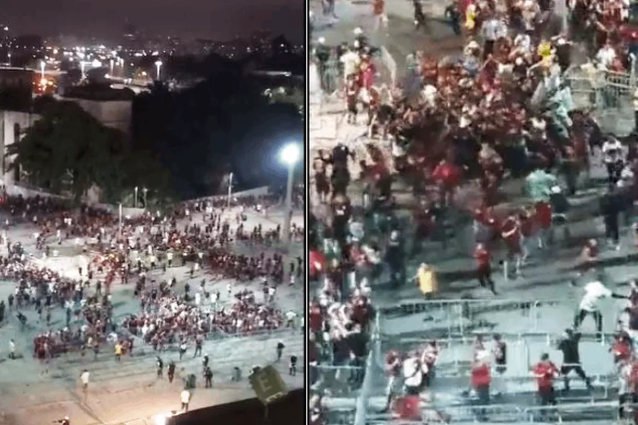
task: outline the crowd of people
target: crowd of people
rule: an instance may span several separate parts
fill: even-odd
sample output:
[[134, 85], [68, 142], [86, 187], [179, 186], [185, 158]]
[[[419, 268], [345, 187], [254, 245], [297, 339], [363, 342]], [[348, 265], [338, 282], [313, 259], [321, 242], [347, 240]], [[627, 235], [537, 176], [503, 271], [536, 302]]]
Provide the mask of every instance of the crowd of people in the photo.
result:
[[[560, 238], [571, 239], [572, 197], [592, 183], [592, 171], [601, 164], [607, 173], [607, 183], [600, 196], [597, 212], [605, 226], [604, 245], [597, 236], [585, 242], [573, 265], [582, 274], [598, 265], [603, 249], [621, 250], [621, 218], [631, 218], [638, 187], [638, 141], [634, 135], [620, 137], [602, 132], [592, 110], [576, 108], [570, 77], [577, 73], [590, 88], [588, 101], [598, 108], [628, 107], [620, 97], [631, 98], [630, 88], [611, 88], [614, 76], [629, 75], [638, 43], [627, 20], [633, 12], [628, 2], [579, 0], [568, 3], [565, 11], [556, 11], [554, 1], [533, 0], [504, 2], [463, 0], [454, 2], [446, 11], [454, 32], [464, 39], [459, 57], [440, 58], [428, 55], [429, 46], [415, 46], [395, 81], [383, 81], [385, 64], [363, 29], [356, 28], [353, 42], [329, 47], [324, 37], [315, 37], [312, 60], [318, 76], [312, 87], [326, 103], [342, 99], [347, 123], [367, 130], [356, 142], [338, 139], [333, 149], [317, 149], [311, 163], [314, 207], [309, 218], [309, 272], [320, 292], [309, 308], [313, 342], [329, 340], [346, 323], [357, 322], [347, 315], [358, 297], [363, 295], [370, 312], [369, 288], [389, 281], [393, 290], [414, 281], [427, 300], [438, 294], [436, 265], [421, 262], [412, 277], [410, 261], [432, 255], [423, 248], [439, 242], [445, 250], [451, 242], [446, 229], [451, 226], [458, 234], [462, 216], [472, 220], [471, 249], [477, 283], [496, 296], [513, 276], [522, 277], [528, 263], [542, 261], [537, 252], [552, 250]], [[434, 377], [439, 345], [432, 342], [411, 353], [388, 353], [389, 394], [419, 394]], [[569, 366], [580, 361], [568, 356], [588, 310], [581, 311], [562, 339], [566, 367], [553, 369], [545, 355], [531, 370], [538, 381], [540, 402], [551, 405], [546, 377], [577, 371], [590, 384], [582, 368]], [[506, 366], [506, 341], [496, 335], [493, 354], [477, 349], [471, 374], [477, 398], [486, 403], [485, 385], [491, 370], [501, 373]], [[516, 178], [524, 183], [525, 200], [501, 204], [506, 196], [503, 182]], [[374, 1], [375, 30], [389, 25], [383, 0]], [[414, 1], [415, 32], [428, 25], [420, 2]], [[414, 195], [406, 202], [392, 190], [398, 186]], [[321, 423], [321, 402], [313, 403], [315, 423]], [[408, 222], [397, 211], [406, 208], [413, 212]], [[332, 352], [339, 352], [338, 336], [333, 338]], [[502, 280], [492, 274], [497, 268], [502, 269]], [[634, 225], [632, 245], [636, 244], [638, 232]], [[409, 375], [417, 385], [404, 385]], [[324, 342], [318, 350], [330, 351]], [[487, 413], [476, 412], [481, 421]]]
[[[49, 198], [24, 198], [4, 195], [0, 208], [8, 212], [11, 218], [6, 220], [2, 240], [8, 254], [0, 257], [0, 277], [16, 283], [15, 291], [7, 300], [9, 310], [17, 315], [23, 326], [27, 326], [27, 311], [33, 308], [48, 329], [34, 337], [33, 355], [44, 362], [67, 352], [93, 350], [96, 356], [105, 344], [114, 345], [120, 354], [132, 352], [135, 337], [159, 349], [170, 344], [196, 344], [208, 336], [244, 335], [273, 330], [292, 325], [289, 312], [285, 313], [276, 308], [274, 301], [277, 287], [286, 281], [291, 286], [302, 279], [303, 260], [299, 257], [284, 265], [284, 257], [277, 253], [267, 255], [257, 249], [254, 256], [235, 254], [233, 244], [244, 230], [243, 220], [236, 230], [231, 229], [230, 219], [222, 217], [224, 210], [218, 210], [209, 203], [178, 206], [165, 214], [147, 212], [138, 217], [127, 217], [121, 222], [109, 212], [84, 206], [75, 213], [66, 202]], [[112, 293], [114, 284], [126, 285], [133, 280], [134, 295], [139, 301], [142, 311], [123, 320], [113, 317]], [[48, 257], [57, 257], [64, 249], [71, 249], [74, 254], [84, 253], [88, 260], [76, 270], [54, 270], [44, 265]], [[6, 231], [21, 220], [32, 223], [38, 229], [32, 236], [36, 243], [36, 251], [27, 252], [20, 242], [13, 242]], [[187, 281], [183, 290], [177, 288], [177, 281], [172, 268], [186, 265], [190, 279], [201, 278], [200, 286], [192, 289]], [[206, 285], [220, 280], [228, 280], [227, 290], [228, 306], [221, 302], [220, 290], [212, 291]], [[58, 306], [66, 312], [66, 321], [61, 325], [50, 317]], [[237, 288], [232, 282], [241, 282], [253, 286], [253, 290]], [[263, 290], [263, 301], [256, 301], [255, 293]], [[151, 272], [161, 272], [162, 279], [158, 283]], [[204, 214], [203, 220], [193, 221], [193, 214]], [[263, 229], [258, 224], [252, 235], [260, 235]], [[215, 279], [207, 279], [202, 270], [213, 274]]]

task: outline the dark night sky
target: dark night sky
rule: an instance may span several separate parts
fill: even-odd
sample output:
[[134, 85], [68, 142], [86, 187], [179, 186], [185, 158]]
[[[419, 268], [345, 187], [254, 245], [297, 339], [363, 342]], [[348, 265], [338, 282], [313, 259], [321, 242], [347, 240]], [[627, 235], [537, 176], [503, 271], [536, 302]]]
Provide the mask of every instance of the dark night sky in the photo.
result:
[[253, 30], [267, 29], [276, 34], [282, 33], [293, 42], [302, 42], [304, 35], [304, 21], [305, 17], [303, 0], [0, 0], [0, 21], [10, 26], [13, 34], [35, 33], [46, 35], [54, 35], [59, 33], [113, 38], [121, 36], [126, 17], [140, 30], [149, 34], [170, 35], [193, 38], [229, 39], [236, 35], [249, 35]]

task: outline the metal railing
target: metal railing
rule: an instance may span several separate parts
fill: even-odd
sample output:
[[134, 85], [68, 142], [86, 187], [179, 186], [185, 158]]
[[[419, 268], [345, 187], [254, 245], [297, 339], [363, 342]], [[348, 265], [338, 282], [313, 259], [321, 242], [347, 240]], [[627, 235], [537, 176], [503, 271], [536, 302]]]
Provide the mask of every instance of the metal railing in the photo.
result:
[[632, 59], [628, 72], [619, 72], [595, 69], [589, 65], [572, 67], [565, 72], [564, 78], [570, 87], [575, 108], [582, 108], [591, 109], [598, 120], [602, 130], [615, 133], [624, 132], [627, 125], [633, 128], [633, 96], [638, 86], [636, 75], [636, 60]]
[[[538, 405], [526, 407], [511, 405], [475, 405], [446, 407], [441, 409], [441, 413], [448, 415], [451, 423], [477, 423], [477, 412], [484, 413], [485, 419], [482, 423], [524, 423], [528, 424], [541, 422], [542, 417], [549, 417], [553, 418], [552, 422], [562, 423], [567, 421], [582, 422], [587, 420], [608, 421], [615, 421], [619, 419], [619, 402], [613, 401], [609, 402], [576, 403], [542, 406]], [[429, 420], [433, 423], [439, 423], [432, 418], [439, 415], [439, 411], [424, 406], [422, 410], [422, 420], [400, 420], [400, 425], [420, 425]], [[389, 414], [370, 415], [366, 423], [378, 425], [396, 423], [396, 418]], [[637, 404], [625, 404], [624, 406], [629, 410], [638, 408]], [[570, 421], [569, 415], [574, 416]]]
[[368, 356], [366, 360], [363, 380], [358, 398], [356, 402], [354, 425], [365, 425], [369, 423], [367, 419], [369, 402], [370, 397], [373, 391], [373, 379], [376, 366], [378, 363], [381, 350], [380, 327], [380, 314], [376, 314], [373, 327], [371, 330], [371, 339]]
[[395, 307], [382, 309], [380, 313], [387, 317], [425, 313], [429, 315], [435, 323], [443, 323], [442, 327], [447, 329], [446, 336], [452, 337], [457, 336], [466, 336], [472, 333], [472, 327], [477, 325], [480, 327], [483, 321], [478, 316], [488, 313], [510, 311], [518, 311], [524, 317], [530, 319], [530, 323], [525, 325], [527, 330], [534, 331], [542, 331], [539, 326], [540, 309], [549, 306], [564, 305], [566, 300], [549, 300], [531, 301], [509, 300], [496, 300], [490, 301], [474, 299], [470, 300], [436, 300], [407, 303], [401, 303]]

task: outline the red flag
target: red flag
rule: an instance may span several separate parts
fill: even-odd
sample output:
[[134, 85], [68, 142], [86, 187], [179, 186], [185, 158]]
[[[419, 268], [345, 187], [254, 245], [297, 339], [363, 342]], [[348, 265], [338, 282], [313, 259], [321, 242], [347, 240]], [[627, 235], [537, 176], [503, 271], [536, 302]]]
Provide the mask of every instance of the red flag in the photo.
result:
[[316, 250], [310, 250], [309, 255], [309, 259], [310, 267], [309, 271], [310, 275], [314, 277], [318, 274], [323, 272], [325, 268], [325, 257], [320, 251]]

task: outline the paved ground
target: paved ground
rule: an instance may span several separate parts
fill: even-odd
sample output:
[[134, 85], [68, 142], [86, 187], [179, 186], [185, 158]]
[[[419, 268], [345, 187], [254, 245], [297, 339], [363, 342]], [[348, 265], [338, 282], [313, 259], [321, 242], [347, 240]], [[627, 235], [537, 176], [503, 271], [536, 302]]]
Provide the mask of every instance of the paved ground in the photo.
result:
[[[193, 358], [192, 348], [180, 362], [175, 351], [160, 354], [165, 363], [175, 359], [177, 366], [176, 380], [172, 384], [155, 378], [155, 352], [138, 340], [133, 357], [124, 358], [121, 363], [115, 363], [111, 351], [101, 353], [97, 361], [93, 361], [92, 354], [83, 359], [77, 354], [71, 354], [52, 360], [48, 371], [31, 357], [33, 335], [45, 331], [45, 324], [39, 322], [35, 312], [27, 309], [28, 329], [21, 333], [14, 317], [10, 316], [7, 324], [0, 328], [0, 424], [32, 424], [36, 422], [46, 423], [67, 415], [71, 417], [74, 424], [118, 423], [179, 408], [179, 393], [183, 387], [182, 377], [194, 372], [201, 387], [201, 358]], [[213, 389], [197, 388], [193, 395], [192, 408], [196, 408], [254, 397], [246, 378], [249, 369], [256, 365], [274, 364], [290, 388], [297, 388], [303, 386], [303, 366], [296, 377], [288, 376], [287, 361], [277, 364], [275, 349], [278, 340], [282, 340], [286, 346], [284, 356], [297, 355], [301, 366], [304, 362], [304, 342], [301, 330], [295, 329], [248, 337], [205, 341], [203, 352], [209, 355], [214, 377]], [[140, 309], [133, 297], [133, 282], [128, 285], [115, 284], [113, 290], [114, 315], [115, 321]], [[48, 267], [72, 274], [77, 272], [77, 267], [87, 262], [87, 258], [76, 254], [71, 246], [62, 245], [60, 257], [37, 260]], [[295, 287], [281, 286], [275, 303], [279, 309], [303, 314], [303, 288], [299, 282]], [[21, 241], [28, 252], [34, 253], [33, 228], [25, 225], [8, 230], [11, 241]], [[227, 293], [226, 284], [233, 283], [233, 293], [251, 285], [224, 280], [207, 284], [207, 291], [221, 290], [223, 306], [233, 301]], [[186, 267], [176, 267], [169, 271], [168, 277], [175, 276], [179, 282], [179, 291], [188, 280], [194, 288], [204, 276], [201, 272], [191, 280]], [[265, 229], [275, 226], [282, 220], [274, 210], [267, 218], [250, 212], [246, 228], [261, 222]], [[85, 396], [79, 388], [79, 376], [85, 368], [91, 372], [91, 385]], [[22, 358], [15, 360], [7, 359], [10, 338], [15, 340]], [[15, 286], [13, 282], [0, 282], [0, 299], [6, 299]], [[64, 312], [58, 308], [53, 315], [53, 329], [64, 325]], [[230, 381], [232, 369], [236, 365], [242, 370], [244, 378], [239, 384]], [[238, 244], [237, 251], [257, 253], [261, 250]], [[290, 256], [300, 255], [302, 250], [301, 242], [295, 242]], [[303, 226], [302, 217], [295, 216], [292, 220]]]

